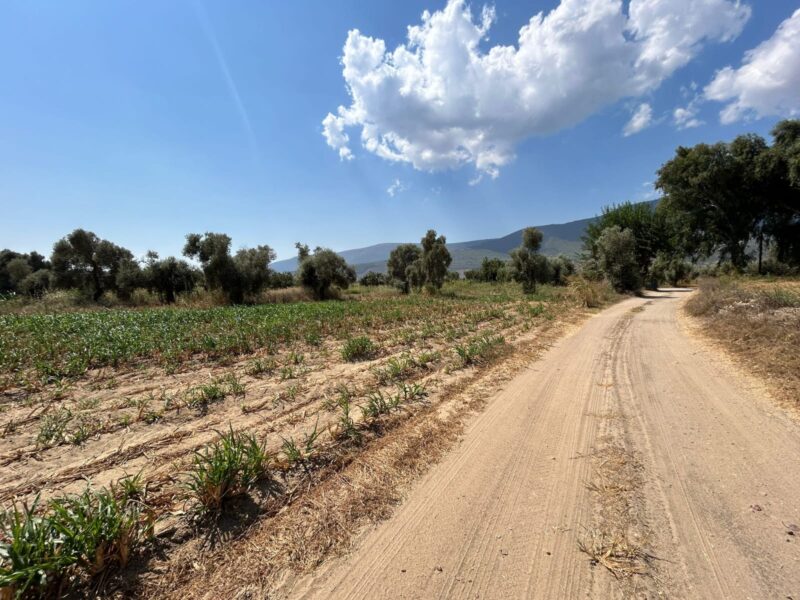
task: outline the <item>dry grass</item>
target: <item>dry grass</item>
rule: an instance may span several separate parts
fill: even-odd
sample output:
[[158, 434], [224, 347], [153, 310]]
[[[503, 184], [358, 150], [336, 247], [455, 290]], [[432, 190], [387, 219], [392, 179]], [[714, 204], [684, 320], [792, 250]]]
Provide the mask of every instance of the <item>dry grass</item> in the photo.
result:
[[649, 531], [643, 516], [643, 467], [632, 452], [611, 437], [602, 438], [600, 449], [591, 455], [593, 470], [593, 479], [586, 484], [593, 496], [596, 508], [594, 522], [578, 540], [578, 549], [590, 557], [592, 564], [602, 566], [625, 585], [629, 592], [635, 587], [630, 580], [635, 576], [652, 576], [652, 562], [654, 557], [648, 550]]
[[578, 304], [586, 308], [597, 308], [611, 301], [616, 295], [608, 281], [594, 281], [580, 277], [574, 277], [570, 281], [568, 290], [571, 296]]
[[700, 282], [699, 291], [686, 303], [686, 309], [689, 314], [700, 318], [706, 332], [733, 353], [741, 364], [754, 374], [768, 380], [779, 398], [800, 409], [800, 280], [722, 279], [708, 279]]

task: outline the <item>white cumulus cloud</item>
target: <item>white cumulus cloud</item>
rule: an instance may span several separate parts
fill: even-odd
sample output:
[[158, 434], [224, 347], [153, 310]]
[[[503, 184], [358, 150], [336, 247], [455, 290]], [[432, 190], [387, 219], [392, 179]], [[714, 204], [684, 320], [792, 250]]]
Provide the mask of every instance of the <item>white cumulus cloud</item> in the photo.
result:
[[652, 122], [652, 115], [653, 117], [652, 107], [646, 103], [642, 103], [638, 107], [624, 128], [623, 131], [624, 136], [629, 136], [639, 132], [648, 127]]
[[739, 34], [751, 11], [737, 0], [630, 0], [626, 14], [622, 0], [563, 0], [551, 12], [535, 14], [520, 30], [516, 45], [496, 45], [485, 48], [495, 12], [486, 7], [476, 16], [463, 0], [449, 0], [444, 10], [422, 14], [421, 24], [409, 26], [406, 42], [389, 51], [384, 42], [352, 29], [348, 34], [342, 55], [343, 75], [352, 102], [327, 115], [322, 126], [327, 143], [345, 159], [352, 158], [349, 130], [360, 131], [361, 146], [386, 160], [409, 163], [420, 170], [436, 170], [472, 164], [480, 174], [496, 177], [501, 167], [513, 159], [516, 145], [528, 136], [548, 134], [577, 123], [598, 110], [625, 97], [637, 97], [658, 87], [664, 79], [693, 59], [705, 41], [727, 41]]
[[738, 69], [728, 66], [718, 72], [704, 91], [706, 99], [727, 103], [720, 113], [720, 121], [725, 124], [751, 116], [761, 117], [773, 115], [794, 117], [800, 115], [800, 8], [793, 15], [781, 23], [773, 36], [745, 54], [742, 65]]

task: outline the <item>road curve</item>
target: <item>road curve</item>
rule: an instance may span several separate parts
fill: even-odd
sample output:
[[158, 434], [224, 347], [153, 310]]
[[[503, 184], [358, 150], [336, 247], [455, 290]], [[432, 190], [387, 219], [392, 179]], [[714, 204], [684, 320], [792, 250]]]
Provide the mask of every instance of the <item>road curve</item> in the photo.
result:
[[[459, 447], [418, 482], [392, 518], [365, 533], [350, 556], [331, 562], [293, 585], [287, 595], [296, 598], [614, 598], [627, 596], [673, 598], [800, 598], [800, 531], [792, 531], [800, 522], [800, 426], [722, 357], [688, 333], [679, 316], [687, 291], [669, 290], [626, 300], [596, 315], [503, 388], [469, 426]], [[598, 451], [610, 444], [623, 448], [636, 460], [637, 490], [625, 492], [632, 498], [620, 525], [640, 536], [650, 558], [646, 574], [620, 580], [579, 549], [580, 538], [609, 525], [596, 491], [587, 484], [596, 477]]]

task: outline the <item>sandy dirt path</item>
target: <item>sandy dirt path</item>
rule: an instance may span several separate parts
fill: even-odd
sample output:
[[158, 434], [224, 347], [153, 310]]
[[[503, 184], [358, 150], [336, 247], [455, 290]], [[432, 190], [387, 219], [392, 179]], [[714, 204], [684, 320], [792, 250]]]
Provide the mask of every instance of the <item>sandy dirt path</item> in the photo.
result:
[[[758, 386], [735, 371], [728, 361], [690, 333], [679, 313], [687, 292], [677, 290], [626, 300], [592, 318], [504, 388], [474, 420], [457, 449], [419, 481], [395, 516], [365, 533], [350, 556], [329, 563], [314, 574], [287, 586], [289, 597], [308, 598], [800, 598], [800, 531], [791, 531], [800, 521], [800, 426], [773, 403]], [[618, 578], [578, 547], [620, 533], [640, 552], [643, 574]], [[618, 469], [608, 456], [623, 457]]]

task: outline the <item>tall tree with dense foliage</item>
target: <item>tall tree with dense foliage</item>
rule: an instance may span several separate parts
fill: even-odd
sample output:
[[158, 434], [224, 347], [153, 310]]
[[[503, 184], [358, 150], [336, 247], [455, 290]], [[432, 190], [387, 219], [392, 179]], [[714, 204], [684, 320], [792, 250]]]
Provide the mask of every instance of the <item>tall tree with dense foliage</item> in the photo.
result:
[[773, 241], [782, 260], [794, 262], [800, 257], [800, 242], [796, 241], [800, 232], [800, 187], [796, 178], [800, 156], [800, 124], [796, 121], [783, 121], [772, 130], [776, 142], [770, 148], [762, 137], [751, 134], [739, 136], [730, 143], [699, 144], [691, 148], [679, 147], [674, 158], [660, 168], [656, 186], [665, 192], [664, 210], [684, 232], [692, 232], [691, 237], [686, 236], [703, 256], [718, 254], [720, 261], [727, 259], [737, 268], [743, 269], [750, 258], [746, 250], [750, 240], [758, 243], [759, 269], [765, 241]]
[[92, 232], [77, 229], [54, 244], [51, 262], [56, 285], [65, 288], [81, 288], [90, 293], [94, 301], [98, 301], [106, 290], [117, 291], [117, 275], [123, 265], [133, 261], [133, 256], [130, 251], [100, 238]]
[[767, 196], [769, 205], [764, 221], [764, 233], [774, 244], [776, 257], [778, 261], [800, 266], [800, 120], [785, 120], [778, 123], [772, 130], [774, 142], [771, 148], [763, 155], [758, 167], [762, 172], [762, 176], [769, 181]]
[[515, 279], [521, 283], [525, 293], [536, 293], [536, 282], [543, 283], [550, 279], [550, 272], [547, 258], [539, 253], [543, 237], [542, 232], [532, 226], [523, 230], [521, 245], [510, 253]]
[[334, 287], [345, 289], [357, 280], [355, 270], [339, 255], [332, 250], [318, 247], [311, 253], [307, 245], [297, 243], [299, 264], [296, 278], [298, 284], [309, 290], [316, 300], [323, 300], [331, 297], [331, 291]]
[[421, 272], [424, 274], [424, 285], [429, 291], [433, 291], [441, 289], [447, 277], [448, 269], [452, 262], [452, 258], [446, 245], [446, 239], [444, 235], [437, 236], [436, 231], [431, 229], [426, 234], [421, 240], [422, 252], [419, 259]]
[[420, 247], [415, 244], [400, 244], [391, 251], [387, 263], [387, 271], [388, 275], [398, 286], [403, 293], [409, 293], [410, 289], [409, 275], [408, 270], [415, 262], [419, 260], [421, 254]]

